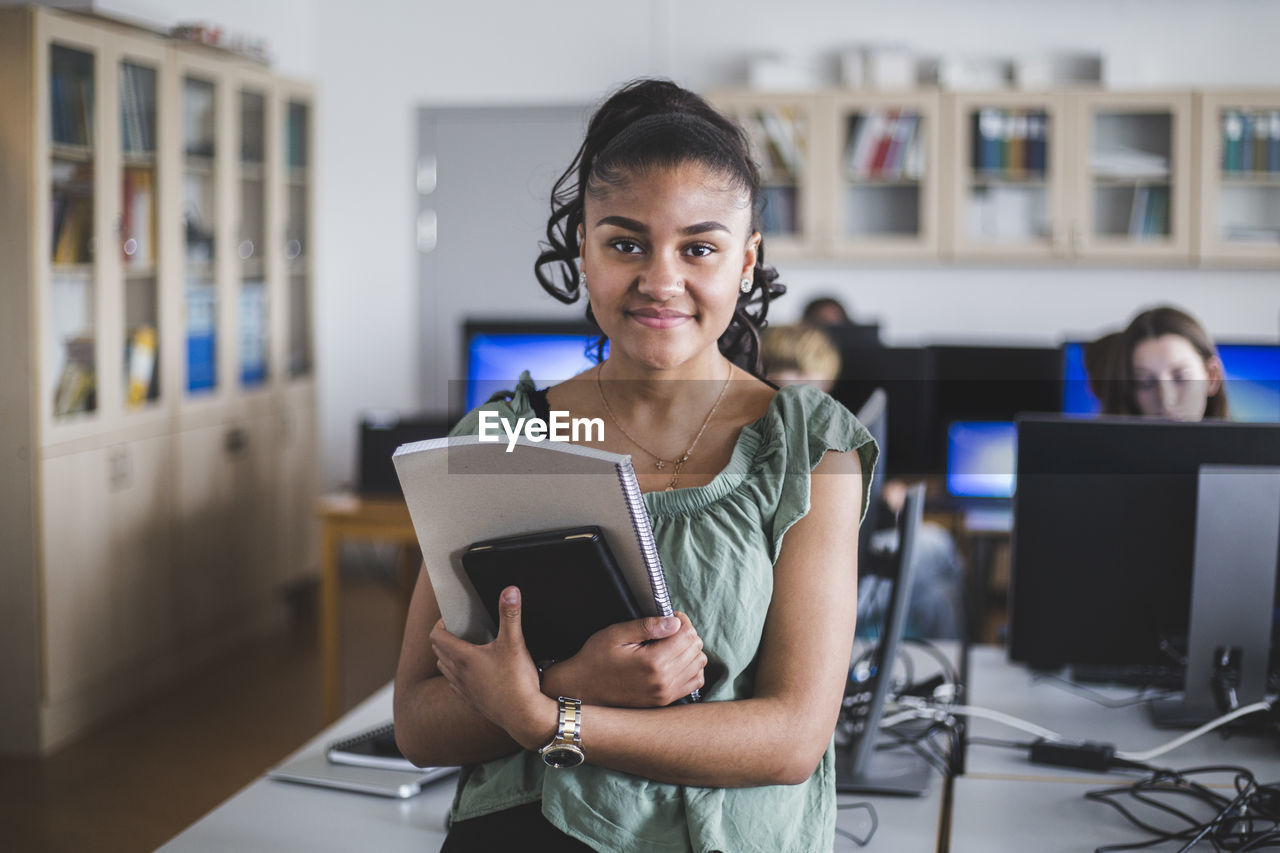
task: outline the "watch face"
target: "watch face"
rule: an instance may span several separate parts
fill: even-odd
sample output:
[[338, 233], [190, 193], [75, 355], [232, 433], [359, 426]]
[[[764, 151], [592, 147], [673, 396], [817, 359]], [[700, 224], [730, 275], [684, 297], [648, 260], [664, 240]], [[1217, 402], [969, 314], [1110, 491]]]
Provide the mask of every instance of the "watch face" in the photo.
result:
[[546, 764], [554, 768], [570, 768], [575, 767], [584, 762], [584, 754], [581, 749], [572, 745], [566, 744], [552, 746], [543, 751], [542, 756]]

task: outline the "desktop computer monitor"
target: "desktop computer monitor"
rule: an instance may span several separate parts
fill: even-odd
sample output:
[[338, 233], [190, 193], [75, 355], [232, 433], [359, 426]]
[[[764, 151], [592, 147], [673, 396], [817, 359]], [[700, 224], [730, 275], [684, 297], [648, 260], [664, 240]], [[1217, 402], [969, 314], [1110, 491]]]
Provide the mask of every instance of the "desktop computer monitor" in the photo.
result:
[[[1217, 347], [1225, 375], [1228, 402], [1232, 420], [1244, 422], [1280, 422], [1280, 344], [1221, 343]], [[1099, 414], [1101, 406], [1090, 388], [1084, 362], [1085, 342], [1071, 341], [1062, 345], [1062, 388], [1061, 407], [1064, 414], [1089, 416]]]
[[514, 388], [521, 372], [527, 370], [540, 388], [561, 382], [595, 365], [596, 343], [601, 333], [585, 321], [543, 321], [469, 320], [464, 325], [464, 377], [461, 411], [469, 411], [487, 400], [493, 393]]
[[955, 498], [1007, 500], [1014, 494], [1017, 438], [1016, 424], [1011, 421], [955, 421], [949, 425], [946, 479], [947, 493]]
[[1170, 664], [1161, 642], [1184, 643], [1189, 621], [1199, 468], [1203, 465], [1280, 466], [1280, 425], [1222, 422], [1179, 423], [1139, 418], [1103, 417], [1093, 419], [1029, 416], [1019, 419], [1012, 552], [1010, 659], [1045, 668], [1074, 664], [1125, 667]]
[[931, 351], [924, 348], [859, 347], [841, 349], [841, 372], [830, 394], [851, 411], [857, 412], [877, 389], [883, 390], [887, 398], [887, 409], [891, 416], [886, 439], [893, 449], [885, 467], [888, 477], [933, 473], [938, 467], [937, 454], [932, 440], [934, 397]]

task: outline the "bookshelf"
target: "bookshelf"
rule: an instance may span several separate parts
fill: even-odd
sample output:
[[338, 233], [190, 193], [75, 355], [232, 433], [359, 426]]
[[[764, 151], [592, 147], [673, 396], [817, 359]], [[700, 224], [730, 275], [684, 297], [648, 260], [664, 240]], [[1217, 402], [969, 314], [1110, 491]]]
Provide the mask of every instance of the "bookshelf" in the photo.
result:
[[1060, 90], [947, 92], [923, 89], [912, 91], [835, 90], [785, 94], [726, 91], [710, 94], [711, 101], [746, 127], [764, 178], [766, 203], [774, 206], [774, 216], [762, 216], [771, 256], [810, 259], [1039, 263], [1096, 262], [1166, 266], [1280, 266], [1280, 93], [1273, 90], [1238, 92]]
[[770, 257], [804, 257], [821, 250], [824, 241], [824, 225], [829, 219], [822, 210], [823, 182], [830, 173], [819, 164], [828, 164], [831, 158], [827, 152], [833, 141], [822, 99], [815, 95], [743, 93], [725, 93], [711, 98], [720, 109], [739, 122], [746, 132], [761, 173], [761, 191], [759, 217]]
[[834, 120], [835, 140], [834, 162], [827, 164], [838, 178], [828, 184], [832, 191], [824, 206], [832, 227], [826, 241], [832, 256], [856, 258], [936, 258], [939, 246], [939, 215], [940, 166], [938, 145], [942, 112], [937, 92], [830, 95], [824, 112]]
[[0, 751], [46, 752], [225, 648], [283, 618], [281, 591], [315, 573], [317, 554], [309, 504], [316, 491], [316, 438], [310, 248], [314, 93], [306, 83], [279, 78], [263, 66], [223, 51], [180, 43], [109, 19], [43, 8], [4, 6], [0, 12], [0, 259], [16, 286], [0, 290], [0, 350], [13, 369], [0, 380], [0, 446], [20, 449], [1, 460], [0, 538], [8, 549], [0, 567], [0, 664], [13, 676], [0, 700]]
[[1197, 103], [1199, 139], [1197, 254], [1204, 261], [1228, 265], [1238, 264], [1280, 266], [1280, 91], [1254, 91], [1199, 92]]

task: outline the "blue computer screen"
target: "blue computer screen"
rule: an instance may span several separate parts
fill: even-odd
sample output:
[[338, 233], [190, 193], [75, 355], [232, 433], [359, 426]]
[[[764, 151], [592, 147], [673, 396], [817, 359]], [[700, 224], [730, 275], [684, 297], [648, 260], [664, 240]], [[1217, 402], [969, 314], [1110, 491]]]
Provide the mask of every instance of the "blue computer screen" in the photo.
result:
[[471, 336], [467, 342], [465, 393], [465, 407], [468, 412], [497, 392], [514, 388], [521, 372], [528, 370], [536, 384], [541, 388], [566, 380], [594, 365], [596, 335], [577, 333], [528, 332], [504, 333], [482, 332]]
[[947, 492], [956, 497], [1009, 498], [1014, 494], [1016, 459], [1016, 424], [1011, 422], [975, 421], [957, 421], [948, 426], [947, 477]]
[[[1243, 422], [1280, 422], [1280, 345], [1223, 343], [1218, 345], [1218, 352], [1225, 372], [1228, 402], [1232, 420]], [[1084, 343], [1069, 342], [1063, 345], [1063, 413], [1077, 415], [1092, 415], [1100, 413], [1100, 404], [1089, 388], [1084, 363]]]

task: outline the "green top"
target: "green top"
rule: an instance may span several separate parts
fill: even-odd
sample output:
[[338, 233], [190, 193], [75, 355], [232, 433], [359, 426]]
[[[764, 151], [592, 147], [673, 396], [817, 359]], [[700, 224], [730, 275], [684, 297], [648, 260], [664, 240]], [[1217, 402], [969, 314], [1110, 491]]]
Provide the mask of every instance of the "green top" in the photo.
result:
[[[728, 464], [708, 485], [644, 494], [674, 609], [688, 613], [702, 638], [707, 659], [703, 702], [752, 697], [764, 622], [772, 596], [773, 570], [785, 532], [809, 510], [809, 474], [827, 450], [858, 450], [863, 473], [863, 514], [878, 449], [869, 433], [841, 404], [810, 386], [790, 385], [778, 391], [762, 418], [742, 428]], [[464, 820], [541, 799], [543, 813], [555, 827], [601, 851], [832, 850], [835, 824], [834, 747], [831, 743], [813, 775], [803, 784], [738, 788], [708, 788], [668, 784], [589, 764], [568, 770], [549, 770], [535, 752], [523, 751], [462, 770], [453, 807], [453, 819]], [[537, 388], [526, 371], [513, 393], [500, 393], [461, 420], [452, 434], [475, 434], [480, 409], [494, 410], [509, 419], [534, 415], [529, 395]], [[786, 749], [785, 737], [779, 736], [778, 749]]]

